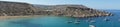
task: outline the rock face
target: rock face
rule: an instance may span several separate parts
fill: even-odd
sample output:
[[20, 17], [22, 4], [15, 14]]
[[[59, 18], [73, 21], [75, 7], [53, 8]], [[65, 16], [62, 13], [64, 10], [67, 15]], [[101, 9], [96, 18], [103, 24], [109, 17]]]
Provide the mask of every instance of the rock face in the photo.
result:
[[13, 16], [26, 15], [32, 15], [33, 14], [35, 10], [32, 6], [32, 5], [25, 3], [12, 2], [0, 1], [0, 16]]

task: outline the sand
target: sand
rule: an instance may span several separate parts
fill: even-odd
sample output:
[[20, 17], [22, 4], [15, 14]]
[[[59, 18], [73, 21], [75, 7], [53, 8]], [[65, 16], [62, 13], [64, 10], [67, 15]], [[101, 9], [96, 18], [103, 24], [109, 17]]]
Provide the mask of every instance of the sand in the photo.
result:
[[0, 20], [5, 19], [10, 19], [17, 18], [28, 17], [34, 17], [32, 16], [0, 16]]

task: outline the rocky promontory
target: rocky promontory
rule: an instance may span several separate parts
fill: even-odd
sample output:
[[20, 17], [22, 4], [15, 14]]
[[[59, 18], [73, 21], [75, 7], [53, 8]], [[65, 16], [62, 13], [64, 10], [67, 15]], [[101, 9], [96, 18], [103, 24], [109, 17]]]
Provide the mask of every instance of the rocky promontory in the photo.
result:
[[[109, 16], [113, 14], [104, 11], [97, 10], [92, 8], [89, 8], [83, 5], [52, 5], [52, 6], [44, 6], [44, 7], [42, 7], [42, 9], [38, 8], [38, 9], [43, 10], [44, 12], [41, 12], [41, 13], [44, 13], [45, 12], [45, 13], [49, 13], [47, 15], [56, 15], [56, 16], [69, 16], [69, 17], [98, 17], [98, 16]], [[38, 4], [37, 7], [41, 7]], [[47, 8], [47, 9], [46, 9]], [[46, 11], [46, 12], [45, 11]], [[46, 15], [46, 14], [45, 15]]]
[[66, 5], [36, 5], [25, 3], [16, 2], [12, 2], [0, 1], [0, 16], [20, 16], [33, 15], [50, 15], [63, 16], [76, 17], [89, 17], [102, 16], [107, 16], [112, 15], [110, 13], [102, 11], [96, 10], [92, 8], [89, 8], [83, 5], [68, 5], [70, 4]]

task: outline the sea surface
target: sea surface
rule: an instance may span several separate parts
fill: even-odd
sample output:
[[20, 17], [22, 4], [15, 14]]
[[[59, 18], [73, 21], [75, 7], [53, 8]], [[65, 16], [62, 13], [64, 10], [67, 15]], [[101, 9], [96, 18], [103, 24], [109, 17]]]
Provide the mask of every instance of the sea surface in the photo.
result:
[[[11, 19], [4, 20], [0, 20], [0, 27], [89, 27], [89, 25], [93, 25], [97, 27], [120, 27], [120, 20], [119, 22], [120, 16], [120, 10], [106, 10], [107, 12], [111, 12], [114, 16], [100, 17], [84, 18], [79, 18], [81, 19], [77, 18], [68, 17], [60, 16], [41, 16], [33, 17], [25, 18]], [[87, 21], [90, 19], [94, 21], [94, 23], [91, 23]], [[109, 18], [109, 21], [106, 21], [103, 19], [108, 18]], [[75, 22], [77, 21], [76, 20], [80, 22], [76, 23]], [[70, 23], [70, 21], [71, 21], [71, 22]]]

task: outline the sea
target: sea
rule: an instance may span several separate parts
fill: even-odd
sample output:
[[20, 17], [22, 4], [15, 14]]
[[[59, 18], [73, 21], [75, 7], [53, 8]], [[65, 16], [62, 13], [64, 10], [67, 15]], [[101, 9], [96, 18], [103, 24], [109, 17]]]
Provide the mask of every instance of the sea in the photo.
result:
[[[120, 27], [120, 10], [106, 10], [104, 11], [110, 12], [114, 15], [113, 16], [99, 17], [83, 18], [75, 18], [71, 17], [59, 16], [43, 16], [29, 17], [25, 17], [13, 19], [1, 20], [0, 21], [0, 27], [90, 27], [90, 25], [92, 25], [96, 27]], [[94, 22], [89, 22], [89, 19], [93, 21]], [[108, 18], [108, 20], [107, 21], [103, 19]], [[77, 19], [77, 21], [80, 21], [76, 23], [75, 23]]]

